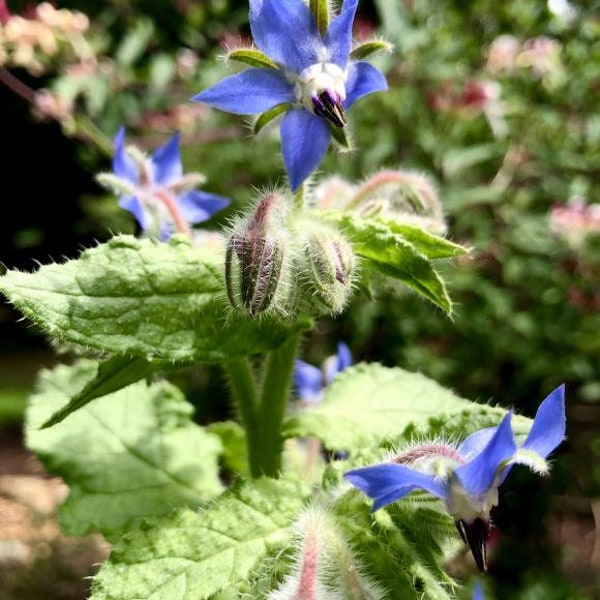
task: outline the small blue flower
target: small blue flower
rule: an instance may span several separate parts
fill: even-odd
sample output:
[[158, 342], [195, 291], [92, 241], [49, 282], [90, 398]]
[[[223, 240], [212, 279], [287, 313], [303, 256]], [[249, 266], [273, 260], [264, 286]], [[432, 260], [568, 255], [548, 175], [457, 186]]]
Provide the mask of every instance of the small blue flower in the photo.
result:
[[561, 442], [565, 435], [565, 409], [564, 384], [548, 395], [539, 407], [528, 435], [522, 446], [517, 447], [511, 427], [512, 412], [508, 412], [499, 425], [476, 432], [470, 436], [458, 447], [435, 442], [413, 446], [397, 455], [391, 462], [353, 470], [346, 473], [345, 478], [374, 500], [373, 511], [404, 497], [415, 489], [422, 489], [443, 500], [463, 539], [469, 546], [480, 569], [486, 570], [486, 542], [489, 530], [489, 515], [491, 508], [498, 503], [498, 488], [514, 464], [524, 464], [540, 474], [547, 473], [549, 468], [546, 458]]
[[100, 181], [120, 191], [119, 206], [132, 213], [143, 230], [164, 240], [169, 238], [175, 231], [189, 231], [189, 224], [205, 221], [215, 213], [228, 205], [231, 201], [224, 197], [192, 189], [204, 181], [204, 177], [196, 172], [184, 175], [179, 150], [179, 134], [174, 135], [167, 143], [160, 147], [149, 158], [135, 149], [125, 147], [125, 128], [121, 126], [114, 140], [115, 150], [113, 161], [113, 174], [101, 177]]
[[329, 357], [325, 360], [322, 370], [299, 359], [295, 360], [295, 368], [293, 378], [294, 386], [300, 400], [307, 404], [316, 404], [321, 400], [323, 391], [333, 380], [336, 375], [347, 368], [352, 365], [352, 357], [348, 347], [345, 343], [340, 342], [337, 347], [337, 354]]
[[192, 98], [219, 109], [237, 114], [259, 114], [280, 105], [289, 105], [280, 127], [284, 162], [293, 192], [320, 165], [330, 143], [332, 126], [342, 128], [346, 123], [345, 112], [360, 98], [370, 93], [387, 89], [386, 81], [380, 71], [365, 61], [351, 62], [352, 28], [358, 0], [344, 0], [340, 13], [333, 19], [324, 35], [320, 33], [312, 13], [304, 0], [250, 0], [250, 26], [256, 46], [274, 63], [272, 68], [250, 68], [238, 74], [228, 77]]

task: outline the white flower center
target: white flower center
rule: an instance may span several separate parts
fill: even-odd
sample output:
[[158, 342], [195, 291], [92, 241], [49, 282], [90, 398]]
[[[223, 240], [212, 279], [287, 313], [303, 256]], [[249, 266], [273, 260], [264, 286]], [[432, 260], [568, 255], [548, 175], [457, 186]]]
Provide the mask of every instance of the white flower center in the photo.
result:
[[298, 77], [295, 83], [294, 92], [296, 100], [306, 108], [315, 114], [327, 118], [334, 126], [343, 127], [346, 123], [343, 104], [346, 98], [345, 84], [346, 80], [346, 73], [339, 67], [332, 63], [316, 63], [303, 70]]
[[498, 505], [498, 487], [494, 484], [481, 498], [473, 498], [468, 495], [456, 477], [452, 477], [448, 483], [449, 488], [449, 492], [446, 503], [449, 513], [458, 521], [473, 522], [477, 517], [487, 521], [492, 507]]

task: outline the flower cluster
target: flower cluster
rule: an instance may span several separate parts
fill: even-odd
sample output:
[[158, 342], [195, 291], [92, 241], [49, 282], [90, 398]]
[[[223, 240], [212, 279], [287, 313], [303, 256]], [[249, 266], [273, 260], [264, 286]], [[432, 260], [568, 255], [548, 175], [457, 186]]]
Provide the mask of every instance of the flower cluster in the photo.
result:
[[120, 193], [119, 206], [132, 213], [143, 230], [148, 233], [163, 240], [168, 239], [175, 231], [190, 234], [189, 224], [199, 223], [208, 219], [215, 213], [228, 205], [229, 199], [216, 195], [193, 189], [204, 181], [204, 176], [198, 173], [189, 173], [184, 176], [179, 149], [179, 134], [175, 135], [149, 157], [134, 147], [125, 147], [125, 129], [121, 127], [115, 138], [115, 152], [113, 160], [113, 174], [99, 174], [98, 179], [100, 183]]
[[463, 539], [469, 546], [480, 570], [486, 570], [486, 542], [489, 531], [490, 509], [498, 503], [498, 490], [514, 464], [522, 464], [541, 474], [547, 473], [549, 468], [546, 458], [561, 442], [565, 435], [565, 403], [564, 385], [555, 389], [540, 405], [527, 438], [521, 446], [517, 445], [511, 427], [511, 410], [497, 427], [484, 429], [473, 433], [459, 446], [434, 442], [415, 445], [393, 457], [390, 462], [353, 470], [344, 474], [347, 480], [374, 500], [373, 511], [403, 498], [415, 489], [422, 489], [443, 500]]
[[48, 2], [42, 2], [36, 6], [29, 18], [10, 13], [4, 3], [0, 6], [0, 21], [2, 25], [0, 32], [0, 63], [24, 68], [34, 75], [44, 74], [49, 57], [53, 57], [63, 50], [77, 54], [85, 44], [83, 40], [83, 35], [89, 27], [89, 19], [84, 13], [65, 9], [57, 9]]
[[250, 0], [250, 26], [258, 51], [241, 55], [249, 65], [258, 65], [227, 78], [196, 95], [193, 99], [219, 109], [237, 114], [258, 114], [273, 111], [273, 117], [285, 113], [281, 126], [281, 134], [283, 158], [293, 192], [320, 165], [330, 143], [333, 128], [340, 129], [346, 125], [345, 113], [357, 100], [370, 93], [387, 89], [387, 84], [380, 71], [367, 62], [352, 60], [352, 28], [358, 0], [344, 0], [340, 13], [324, 28], [303, 0]]

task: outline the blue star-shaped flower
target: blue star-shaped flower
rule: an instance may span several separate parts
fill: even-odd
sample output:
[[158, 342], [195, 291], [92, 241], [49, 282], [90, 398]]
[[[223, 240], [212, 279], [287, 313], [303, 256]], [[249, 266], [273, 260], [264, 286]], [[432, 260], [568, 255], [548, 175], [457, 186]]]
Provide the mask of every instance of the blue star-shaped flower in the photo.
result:
[[289, 105], [280, 128], [284, 162], [293, 192], [320, 165], [330, 143], [332, 127], [343, 127], [346, 123], [345, 112], [360, 98], [370, 93], [387, 89], [386, 81], [380, 71], [365, 61], [351, 62], [352, 28], [358, 0], [344, 0], [340, 13], [331, 22], [324, 35], [320, 33], [313, 15], [304, 0], [250, 0], [250, 26], [256, 46], [273, 62], [273, 68], [252, 67], [238, 74], [228, 77], [192, 98], [219, 109], [237, 114], [256, 114], [265, 112], [279, 105]]
[[352, 356], [348, 347], [345, 343], [340, 342], [337, 347], [337, 351], [336, 355], [331, 356], [326, 359], [321, 369], [307, 363], [298, 359], [295, 362], [295, 368], [293, 376], [293, 383], [300, 400], [308, 404], [315, 404], [319, 402], [325, 387], [331, 383], [337, 374], [352, 365]]
[[114, 140], [115, 152], [112, 165], [114, 176], [106, 182], [120, 191], [119, 206], [132, 213], [143, 230], [165, 240], [178, 230], [186, 230], [189, 223], [198, 223], [204, 221], [229, 204], [230, 200], [224, 197], [192, 189], [205, 179], [199, 174], [191, 173], [184, 175], [179, 150], [179, 134], [174, 135], [167, 143], [157, 149], [149, 158], [139, 152], [129, 153], [125, 147], [125, 128], [121, 126]]
[[548, 464], [545, 459], [565, 438], [565, 409], [564, 384], [549, 394], [539, 407], [528, 435], [522, 446], [517, 447], [511, 427], [512, 412], [508, 412], [498, 427], [478, 431], [467, 438], [458, 448], [448, 445], [433, 443], [413, 447], [395, 457], [393, 462], [352, 470], [344, 475], [347, 480], [374, 500], [373, 511], [404, 497], [415, 489], [422, 489], [443, 500], [454, 519], [460, 534], [468, 544], [480, 569], [486, 570], [486, 542], [489, 529], [489, 510], [498, 503], [498, 488], [514, 464], [524, 464], [540, 473], [548, 472]]

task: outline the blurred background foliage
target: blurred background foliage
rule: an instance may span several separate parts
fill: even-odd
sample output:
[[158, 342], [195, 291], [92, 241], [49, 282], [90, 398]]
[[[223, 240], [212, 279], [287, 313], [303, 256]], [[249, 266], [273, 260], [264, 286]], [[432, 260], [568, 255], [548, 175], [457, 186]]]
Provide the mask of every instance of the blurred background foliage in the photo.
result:
[[[566, 381], [569, 404], [569, 438], [557, 458], [553, 477], [541, 487], [524, 473], [514, 478], [496, 517], [500, 532], [492, 568], [498, 598], [549, 599], [599, 597], [600, 542], [594, 535], [593, 510], [600, 514], [600, 3], [532, 0], [362, 0], [354, 31], [357, 41], [380, 35], [395, 46], [394, 53], [374, 59], [387, 75], [390, 91], [362, 99], [350, 114], [354, 152], [330, 152], [315, 179], [335, 173], [355, 183], [382, 167], [421, 171], [435, 181], [446, 212], [449, 238], [472, 248], [471, 255], [443, 269], [456, 310], [452, 321], [403, 289], [382, 290], [375, 300], [358, 295], [342, 318], [321, 322], [303, 347], [303, 358], [317, 364], [344, 338], [357, 358], [421, 371], [466, 397], [510, 405], [530, 416], [547, 392]], [[224, 223], [262, 187], [284, 182], [276, 129], [251, 139], [248, 120], [189, 102], [189, 97], [221, 78], [228, 66], [219, 58], [228, 49], [249, 43], [246, 2], [229, 0], [181, 0], [165, 2], [79, 0], [52, 5], [0, 0], [0, 70], [1, 126], [9, 156], [2, 161], [5, 215], [0, 224], [0, 259], [9, 267], [33, 269], [35, 262], [76, 256], [80, 249], [118, 232], [135, 232], [133, 221], [93, 180], [96, 172], [110, 169], [111, 140], [121, 123], [127, 126], [129, 140], [150, 151], [181, 130], [184, 167], [207, 174], [205, 190], [233, 197], [232, 207], [202, 227], [213, 228]], [[199, 419], [209, 420], [221, 411], [222, 380], [206, 369], [181, 378], [192, 396], [217, 399], [199, 402]], [[3, 356], [39, 348], [44, 343], [35, 332], [22, 326], [7, 305], [0, 312]], [[0, 415], [19, 419], [23, 379], [6, 367], [6, 393], [0, 399]]]

